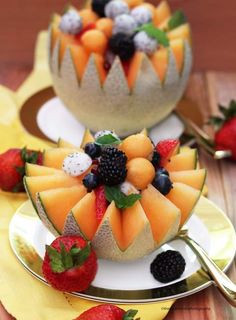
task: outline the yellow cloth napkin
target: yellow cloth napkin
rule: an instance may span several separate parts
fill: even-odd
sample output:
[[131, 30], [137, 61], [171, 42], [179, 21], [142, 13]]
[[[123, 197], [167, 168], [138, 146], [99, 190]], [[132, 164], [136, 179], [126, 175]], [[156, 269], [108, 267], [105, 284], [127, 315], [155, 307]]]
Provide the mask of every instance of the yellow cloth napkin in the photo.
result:
[[[27, 198], [25, 194], [13, 194], [4, 192], [0, 192], [0, 246], [1, 250], [0, 267], [0, 300], [8, 311], [18, 320], [71, 320], [76, 318], [79, 314], [93, 306], [97, 305], [97, 303], [64, 294], [53, 289], [40, 282], [27, 272], [16, 258], [10, 247], [8, 237], [8, 229], [9, 223], [15, 211]], [[36, 61], [34, 70], [26, 81], [16, 93], [0, 86], [0, 153], [12, 147], [21, 147], [25, 146], [35, 149], [42, 149], [48, 146], [47, 142], [38, 139], [25, 132], [20, 123], [18, 117], [18, 110], [21, 103], [34, 93], [50, 85], [51, 81], [46, 61], [46, 52], [45, 47], [46, 33], [44, 32], [39, 35], [36, 53]], [[126, 309], [133, 308], [139, 310], [138, 316], [143, 320], [159, 320], [165, 317], [174, 301], [167, 301], [152, 304], [138, 305], [130, 305], [120, 306]]]

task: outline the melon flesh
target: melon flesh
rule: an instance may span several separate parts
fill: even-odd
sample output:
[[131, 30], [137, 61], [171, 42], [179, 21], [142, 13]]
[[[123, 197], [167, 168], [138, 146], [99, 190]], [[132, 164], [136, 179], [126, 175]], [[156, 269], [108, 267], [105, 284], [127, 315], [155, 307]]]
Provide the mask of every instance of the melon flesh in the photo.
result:
[[167, 1], [161, 1], [161, 2], [156, 9], [156, 11], [154, 17], [154, 23], [157, 27], [158, 26], [164, 22], [165, 20], [171, 16], [171, 11]]
[[155, 241], [160, 244], [168, 239], [166, 239], [167, 233], [169, 239], [175, 236], [178, 230], [180, 221], [180, 217], [181, 213], [180, 210], [156, 189], [150, 184], [147, 189], [145, 189], [142, 193], [141, 203], [144, 210], [151, 225], [152, 230]]
[[87, 143], [90, 143], [95, 141], [94, 138], [89, 129], [86, 129], [84, 133], [83, 140], [82, 138], [81, 148], [84, 148]]
[[65, 140], [61, 138], [59, 138], [57, 143], [57, 147], [60, 148], [70, 148], [75, 149], [78, 147]]
[[123, 239], [122, 230], [122, 225], [121, 214], [120, 210], [116, 207], [114, 201], [108, 206], [108, 207], [101, 223], [103, 223], [103, 220], [109, 219], [110, 225], [112, 229], [112, 232], [116, 241], [116, 242], [121, 250], [125, 250], [125, 247]]
[[99, 77], [101, 84], [103, 84], [106, 78], [107, 74], [107, 73], [104, 67], [104, 58], [101, 54], [95, 53], [94, 54], [95, 63], [96, 65]]
[[181, 73], [183, 69], [184, 59], [184, 41], [181, 39], [175, 39], [170, 41], [170, 46], [173, 51], [175, 58], [177, 70]]
[[73, 44], [75, 45], [70, 45], [70, 49], [72, 57], [73, 62], [75, 66], [76, 72], [79, 80], [81, 80], [83, 75], [86, 68], [89, 57], [89, 55], [86, 51], [84, 47], [78, 44]]
[[91, 240], [93, 237], [96, 231], [98, 226], [98, 222], [96, 218], [95, 194], [94, 192], [93, 192], [89, 193], [87, 193], [85, 197], [84, 197], [73, 207], [71, 211], [74, 218], [79, 228], [82, 233], [86, 238], [86, 239]]
[[204, 169], [201, 169], [197, 170], [189, 170], [183, 171], [169, 172], [171, 181], [174, 182], [180, 182], [199, 190], [202, 190], [203, 187], [205, 182], [206, 176], [206, 170]]
[[[67, 216], [70, 211], [82, 197], [84, 197], [86, 193], [86, 188], [82, 185], [78, 185], [80, 186], [76, 186], [68, 188], [63, 188], [53, 189], [41, 192], [37, 196], [45, 215], [50, 221], [57, 231], [61, 234], [63, 230], [64, 224]], [[38, 211], [40, 215], [40, 210], [38, 210]]]
[[69, 46], [70, 45], [74, 43], [74, 39], [73, 35], [65, 34], [59, 31], [60, 50], [59, 53], [59, 64], [61, 64], [65, 54], [66, 50]]
[[177, 182], [173, 183], [173, 188], [166, 197], [177, 207], [181, 210], [181, 215], [180, 228], [183, 226], [190, 217], [193, 212], [193, 210], [201, 194], [201, 191], [191, 187], [185, 184]]
[[65, 173], [61, 170], [56, 169], [48, 167], [35, 164], [30, 163], [26, 163], [25, 166], [26, 177], [27, 176], [42, 176], [58, 174], [63, 174]]
[[161, 48], [155, 52], [150, 58], [156, 72], [161, 82], [164, 82], [168, 67], [169, 57], [169, 52], [167, 48]]
[[192, 149], [188, 152], [180, 153], [170, 158], [169, 162], [167, 163], [165, 167], [167, 170], [168, 171], [176, 171], [193, 170], [196, 168], [197, 162], [197, 153], [196, 149]]
[[63, 162], [66, 157], [70, 154], [76, 152], [85, 152], [81, 149], [61, 148], [52, 148], [44, 151], [43, 158], [43, 165], [49, 167], [51, 167], [57, 169], [62, 169]]
[[190, 44], [191, 42], [191, 34], [190, 27], [188, 23], [186, 23], [168, 32], [167, 35], [170, 41], [171, 40], [177, 39], [188, 40]]
[[61, 188], [66, 187], [71, 187], [77, 185], [78, 185], [78, 180], [75, 178], [59, 174], [61, 175], [36, 176], [34, 177], [24, 177], [24, 182], [25, 188], [29, 196], [33, 202], [34, 204], [36, 197], [36, 193], [51, 189]]
[[142, 207], [139, 201], [138, 201], [131, 207], [127, 208], [122, 211], [122, 228], [124, 247], [127, 248], [134, 242], [135, 238], [137, 238], [139, 233], [140, 233], [148, 222], [148, 220]]
[[128, 73], [127, 80], [128, 84], [131, 89], [133, 88], [137, 79], [141, 66], [144, 56], [144, 54], [145, 53], [136, 51], [134, 55], [131, 60]]

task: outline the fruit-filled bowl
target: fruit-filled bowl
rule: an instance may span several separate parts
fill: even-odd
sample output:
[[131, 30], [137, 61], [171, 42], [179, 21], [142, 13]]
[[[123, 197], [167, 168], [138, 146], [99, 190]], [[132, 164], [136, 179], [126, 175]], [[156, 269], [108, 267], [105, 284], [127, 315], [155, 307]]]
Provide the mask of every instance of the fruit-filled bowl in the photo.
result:
[[180, 229], [189, 219], [198, 200], [205, 182], [206, 170], [198, 168], [197, 153], [194, 149], [179, 148], [179, 141], [173, 139], [161, 141], [155, 146], [147, 135], [145, 130], [140, 133], [132, 135], [122, 140], [112, 131], [106, 130], [99, 132], [93, 137], [87, 129], [82, 145], [78, 148], [61, 140], [56, 148], [44, 150], [43, 166], [27, 163], [26, 167], [25, 188], [40, 218], [47, 228], [56, 236], [61, 235], [79, 235], [90, 241], [94, 250], [99, 258], [118, 261], [124, 261], [135, 260], [149, 254], [165, 243], [174, 238]]
[[150, 128], [163, 119], [174, 109], [184, 92], [190, 72], [192, 63], [192, 54], [190, 28], [183, 13], [179, 11], [172, 13], [167, 2], [163, 1], [156, 7], [152, 4], [141, 1], [116, 0], [108, 1], [93, 0], [90, 6], [79, 10], [70, 6], [62, 16], [54, 15], [49, 30], [49, 61], [54, 88], [58, 96], [77, 119], [94, 132], [107, 128], [115, 131], [122, 137], [138, 131], [145, 127]]

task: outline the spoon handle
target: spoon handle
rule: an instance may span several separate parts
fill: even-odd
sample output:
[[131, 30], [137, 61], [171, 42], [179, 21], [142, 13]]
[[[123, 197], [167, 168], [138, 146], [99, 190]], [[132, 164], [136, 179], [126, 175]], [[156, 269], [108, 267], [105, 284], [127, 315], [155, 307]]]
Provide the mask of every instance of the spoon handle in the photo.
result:
[[236, 286], [227, 276], [215, 263], [208, 255], [204, 249], [191, 238], [187, 235], [179, 235], [179, 238], [185, 241], [191, 248], [196, 254], [200, 260], [202, 265], [214, 281], [214, 283], [217, 287], [226, 300], [233, 306], [236, 307]]

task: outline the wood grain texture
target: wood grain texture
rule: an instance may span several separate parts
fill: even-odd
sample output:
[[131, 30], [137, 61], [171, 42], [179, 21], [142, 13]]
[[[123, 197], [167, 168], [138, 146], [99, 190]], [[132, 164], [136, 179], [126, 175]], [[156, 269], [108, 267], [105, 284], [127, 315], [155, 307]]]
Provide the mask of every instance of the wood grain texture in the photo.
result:
[[[206, 120], [210, 114], [217, 113], [217, 103], [227, 104], [229, 100], [236, 97], [236, 73], [219, 73], [213, 72], [201, 73], [199, 72], [192, 75], [186, 92], [186, 96], [198, 104]], [[209, 288], [194, 295], [179, 300], [174, 304], [165, 320], [187, 320], [191, 319], [195, 320], [231, 320], [236, 319], [236, 311], [225, 301], [214, 287]], [[200, 160], [202, 167], [207, 167], [208, 173], [207, 184], [209, 188], [209, 198], [217, 204], [222, 209], [223, 209], [230, 218], [236, 229], [236, 204], [235, 200], [236, 188], [235, 176], [236, 178], [236, 163], [229, 161], [215, 161], [201, 149], [200, 151]], [[0, 68], [0, 82], [15, 90], [26, 76], [30, 70], [28, 67], [18, 67], [14, 66], [8, 67]], [[236, 266], [235, 260], [228, 273], [231, 279], [236, 283]], [[13, 319], [4, 315], [0, 304], [0, 319], [10, 320]]]
[[[236, 43], [235, 39], [236, 25], [235, 19], [236, 5], [236, 0], [228, 0], [224, 2], [217, 0], [200, 0], [196, 1], [190, 0], [169, 0], [172, 9], [182, 8], [186, 13], [192, 26], [193, 33], [194, 53], [195, 56], [194, 69], [199, 71], [212, 70], [236, 71]], [[34, 45], [37, 33], [41, 30], [47, 28], [50, 17], [53, 12], [62, 12], [63, 8], [69, 2], [77, 5], [82, 3], [82, 0], [74, 0], [70, 1], [64, 0], [11, 0], [5, 1], [1, 0], [0, 21], [1, 21], [0, 42], [0, 64], [20, 63], [21, 65], [32, 66]], [[151, 0], [157, 4], [159, 0]]]

